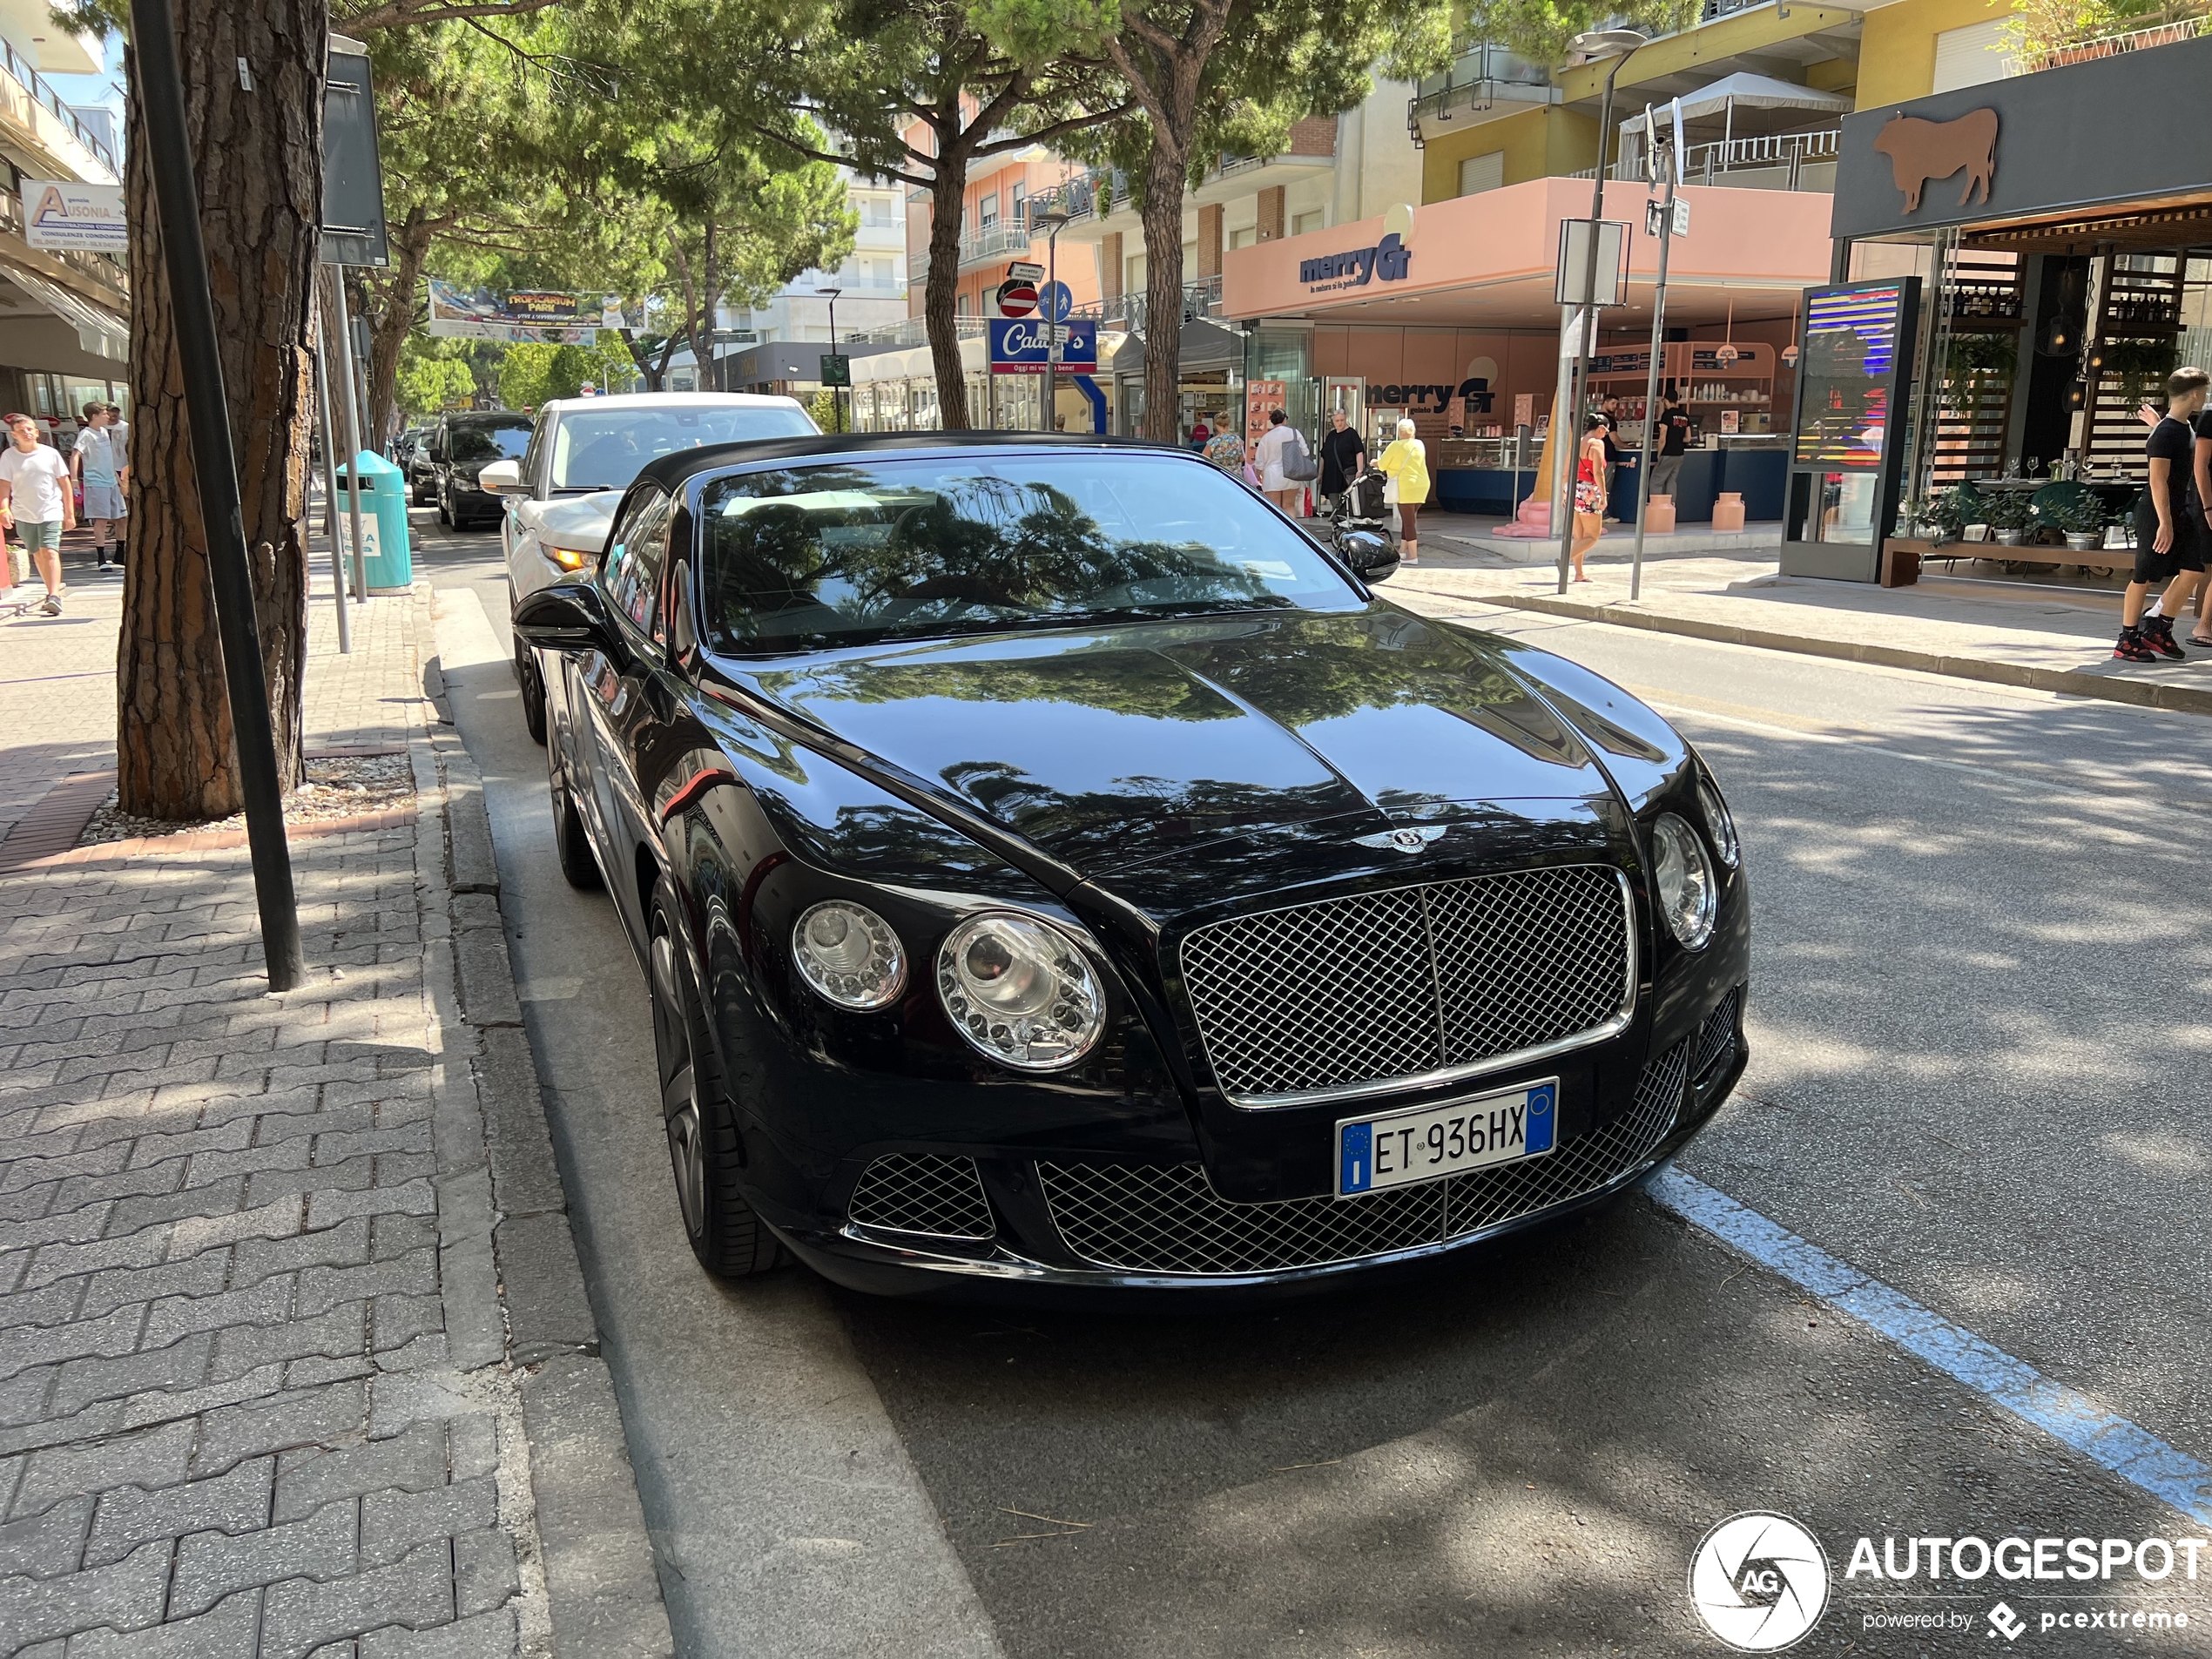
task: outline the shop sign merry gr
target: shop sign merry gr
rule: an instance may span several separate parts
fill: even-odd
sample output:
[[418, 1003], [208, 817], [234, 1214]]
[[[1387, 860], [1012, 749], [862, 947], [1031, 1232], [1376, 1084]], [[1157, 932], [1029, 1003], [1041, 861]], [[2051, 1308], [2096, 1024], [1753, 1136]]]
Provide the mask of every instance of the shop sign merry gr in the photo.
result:
[[1386, 234], [1375, 246], [1300, 261], [1299, 280], [1312, 292], [1327, 292], [1366, 285], [1373, 278], [1393, 282], [1408, 276], [1412, 251], [1402, 246], [1400, 236], [1394, 232]]

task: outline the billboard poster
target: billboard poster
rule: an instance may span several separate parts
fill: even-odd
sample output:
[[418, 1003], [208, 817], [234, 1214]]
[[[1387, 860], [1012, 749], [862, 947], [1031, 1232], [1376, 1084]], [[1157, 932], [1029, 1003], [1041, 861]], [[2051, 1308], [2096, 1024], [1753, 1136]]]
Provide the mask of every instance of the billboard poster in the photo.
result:
[[1799, 376], [1795, 459], [1798, 463], [1854, 470], [1874, 470], [1883, 464], [1896, 390], [1896, 367], [1906, 294], [1903, 280], [1887, 280], [1811, 290], [1807, 294]]
[[428, 332], [435, 336], [485, 339], [514, 342], [590, 343], [597, 328], [622, 327], [619, 296], [548, 291], [498, 292], [482, 287], [468, 288], [432, 277], [429, 280]]
[[125, 254], [129, 251], [123, 186], [24, 178], [20, 187], [25, 239], [32, 248], [57, 251], [76, 250]]
[[1248, 379], [1246, 382], [1245, 438], [1248, 448], [1269, 430], [1269, 412], [1286, 407], [1287, 382], [1278, 379]]

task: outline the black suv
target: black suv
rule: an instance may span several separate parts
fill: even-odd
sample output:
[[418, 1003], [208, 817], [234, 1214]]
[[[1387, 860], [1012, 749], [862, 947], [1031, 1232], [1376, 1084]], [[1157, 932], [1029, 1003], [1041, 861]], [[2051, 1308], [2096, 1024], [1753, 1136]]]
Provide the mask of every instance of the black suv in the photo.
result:
[[531, 417], [517, 411], [503, 410], [451, 414], [441, 418], [428, 443], [433, 474], [433, 489], [441, 521], [459, 529], [472, 523], [496, 523], [504, 514], [504, 498], [476, 488], [481, 468], [501, 458], [521, 458], [527, 448], [533, 424]]

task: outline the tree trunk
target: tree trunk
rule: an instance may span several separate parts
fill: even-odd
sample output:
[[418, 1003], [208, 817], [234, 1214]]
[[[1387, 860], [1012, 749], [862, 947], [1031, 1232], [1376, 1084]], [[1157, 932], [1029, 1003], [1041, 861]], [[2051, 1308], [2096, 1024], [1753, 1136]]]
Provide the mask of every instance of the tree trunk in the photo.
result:
[[416, 207], [392, 233], [392, 264], [381, 286], [379, 308], [372, 320], [369, 381], [370, 430], [367, 437], [368, 447], [379, 450], [397, 425], [396, 375], [402, 347], [415, 322], [417, 288], [435, 232]]
[[940, 428], [948, 430], [968, 429], [973, 423], [967, 405], [967, 392], [955, 307], [968, 158], [967, 145], [956, 140], [947, 144], [941, 139], [933, 168], [932, 211], [923, 317], [938, 388]]
[[1187, 165], [1182, 147], [1172, 144], [1168, 134], [1156, 129], [1153, 146], [1148, 158], [1140, 214], [1147, 251], [1143, 435], [1151, 441], [1173, 443], [1180, 441], [1179, 353], [1183, 304], [1183, 203]]
[[[288, 788], [300, 777], [307, 570], [305, 523], [308, 447], [314, 406], [310, 319], [321, 206], [323, 54], [328, 30], [327, 0], [175, 0], [189, 146], [194, 165], [280, 773]], [[130, 103], [126, 187], [131, 237], [133, 496], [118, 670], [119, 803], [126, 813], [172, 820], [226, 816], [241, 807], [231, 725], [145, 125], [135, 98]], [[237, 91], [239, 59], [250, 64], [256, 89], [250, 98]]]

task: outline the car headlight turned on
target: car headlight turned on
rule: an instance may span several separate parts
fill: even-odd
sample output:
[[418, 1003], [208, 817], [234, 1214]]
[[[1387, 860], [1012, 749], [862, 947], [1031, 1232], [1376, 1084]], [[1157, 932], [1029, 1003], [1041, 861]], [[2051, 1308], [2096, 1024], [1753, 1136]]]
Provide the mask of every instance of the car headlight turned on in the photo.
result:
[[1671, 932], [1684, 948], [1694, 950], [1706, 945], [1712, 934], [1716, 909], [1716, 881], [1713, 867], [1696, 831], [1683, 819], [1670, 813], [1659, 815], [1650, 832], [1655, 882], [1659, 907]]
[[880, 1009], [897, 998], [907, 984], [907, 960], [897, 934], [885, 920], [864, 906], [844, 900], [830, 900], [812, 906], [797, 920], [792, 934], [793, 955], [802, 975], [817, 993], [836, 1006], [856, 1010]]
[[543, 550], [548, 558], [565, 572], [580, 570], [597, 560], [599, 552], [595, 549], [590, 550], [562, 546], [548, 543], [540, 543]]
[[1101, 986], [1082, 949], [1064, 931], [1035, 919], [1004, 913], [985, 913], [961, 922], [948, 934], [937, 956], [938, 994], [953, 1024], [974, 1048], [996, 1062], [1021, 1070], [1045, 1071], [1076, 1063], [1096, 1044], [1106, 1018]]
[[1722, 863], [1731, 870], [1737, 867], [1740, 859], [1740, 845], [1732, 816], [1717, 788], [1709, 778], [1700, 778], [1698, 784], [1698, 797], [1709, 836]]

